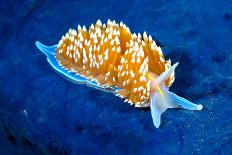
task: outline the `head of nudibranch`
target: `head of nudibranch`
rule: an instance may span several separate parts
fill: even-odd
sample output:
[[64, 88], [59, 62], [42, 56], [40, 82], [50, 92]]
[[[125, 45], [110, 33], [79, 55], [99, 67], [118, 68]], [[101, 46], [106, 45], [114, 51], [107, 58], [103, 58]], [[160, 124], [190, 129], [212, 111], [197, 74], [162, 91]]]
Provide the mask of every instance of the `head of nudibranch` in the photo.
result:
[[50, 47], [45, 46], [38, 42], [36, 42], [37, 47], [47, 56], [48, 61], [54, 69], [72, 81], [79, 83], [87, 83], [88, 85], [103, 89], [110, 88], [118, 96], [125, 98], [125, 101], [140, 108], [146, 107], [150, 107], [153, 121], [155, 127], [159, 127], [160, 124], [161, 114], [169, 108], [173, 108], [177, 107], [192, 110], [201, 110], [203, 105], [197, 105], [169, 91], [169, 88], [174, 81], [174, 71], [178, 64], [171, 65], [171, 61], [165, 59], [162, 51], [153, 38], [145, 32], [142, 34], [131, 33], [130, 29], [123, 22], [118, 23], [109, 20], [105, 25], [99, 19], [96, 24], [92, 24], [89, 28], [78, 26], [78, 29], [70, 29], [61, 39], [58, 44]]
[[150, 106], [152, 117], [154, 126], [158, 128], [160, 126], [161, 122], [161, 117], [162, 113], [166, 111], [169, 108], [181, 108], [191, 110], [202, 110], [203, 106], [200, 104], [198, 105], [191, 102], [184, 98], [177, 95], [172, 92], [169, 91], [169, 87], [166, 85], [166, 81], [169, 76], [174, 73], [175, 68], [177, 67], [179, 63], [178, 62], [168, 68], [168, 69], [158, 76], [150, 75], [152, 74], [148, 73], [148, 76], [150, 80], [151, 85], [150, 98], [149, 106]]

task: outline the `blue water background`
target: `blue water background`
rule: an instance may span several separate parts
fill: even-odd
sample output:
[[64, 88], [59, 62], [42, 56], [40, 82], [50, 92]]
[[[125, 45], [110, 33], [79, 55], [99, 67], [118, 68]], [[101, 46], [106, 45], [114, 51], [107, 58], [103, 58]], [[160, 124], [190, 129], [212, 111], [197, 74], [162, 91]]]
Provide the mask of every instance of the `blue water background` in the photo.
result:
[[[232, 154], [232, 35], [232, 1], [206, 0], [152, 0], [148, 1], [136, 0], [122, 0], [118, 1], [112, 0], [73, 1], [69, 0], [52, 1], [42, 0], [5, 0], [0, 2], [0, 119], [0, 154], [6, 155], [42, 154], [144, 154], [152, 155], [159, 154]], [[76, 85], [68, 81], [52, 70], [43, 54], [35, 47], [34, 43], [37, 39], [48, 45], [57, 44], [63, 34], [71, 28], [76, 28], [78, 24], [88, 26], [100, 19], [105, 22], [109, 19], [123, 22], [130, 27], [131, 31], [136, 33], [145, 31], [149, 34], [161, 45], [166, 59], [170, 59], [174, 62], [181, 62], [176, 71], [176, 79], [171, 88], [172, 91], [198, 104], [202, 104], [204, 108], [201, 112], [173, 109], [169, 110], [162, 115], [162, 124], [158, 130], [153, 125], [149, 109], [141, 110], [128, 105], [121, 99], [110, 93], [103, 92], [83, 85]]]

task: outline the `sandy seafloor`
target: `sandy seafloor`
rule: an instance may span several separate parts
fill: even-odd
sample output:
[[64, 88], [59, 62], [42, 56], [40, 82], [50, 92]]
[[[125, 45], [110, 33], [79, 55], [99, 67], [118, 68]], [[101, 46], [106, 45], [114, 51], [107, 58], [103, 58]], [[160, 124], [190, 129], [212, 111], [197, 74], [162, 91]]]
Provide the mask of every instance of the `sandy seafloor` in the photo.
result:
[[[131, 154], [135, 155], [140, 154], [148, 155], [161, 154], [232, 154], [232, 33], [232, 1], [206, 0], [156, 0], [144, 1], [134, 0], [122, 1], [109, 0], [77, 1], [17, 0], [0, 1], [0, 119], [0, 155], [55, 154], [61, 155], [70, 154]], [[70, 28], [76, 28], [78, 24], [89, 26], [92, 22], [96, 22], [98, 18], [105, 22], [109, 19], [113, 19], [118, 22], [122, 21], [128, 25], [132, 32], [141, 32], [145, 31], [152, 36], [162, 47], [166, 59], [170, 58], [174, 62], [180, 61], [180, 64], [176, 70], [176, 79], [171, 88], [172, 91], [198, 104], [203, 104], [204, 109], [198, 112], [176, 109], [169, 110], [162, 115], [162, 123], [159, 129], [153, 127], [150, 110], [141, 110], [128, 105], [121, 99], [110, 93], [103, 92], [83, 85], [77, 85], [68, 81], [55, 72], [48, 64], [45, 57], [35, 46], [34, 41], [39, 40], [48, 45], [56, 44], [64, 33]]]

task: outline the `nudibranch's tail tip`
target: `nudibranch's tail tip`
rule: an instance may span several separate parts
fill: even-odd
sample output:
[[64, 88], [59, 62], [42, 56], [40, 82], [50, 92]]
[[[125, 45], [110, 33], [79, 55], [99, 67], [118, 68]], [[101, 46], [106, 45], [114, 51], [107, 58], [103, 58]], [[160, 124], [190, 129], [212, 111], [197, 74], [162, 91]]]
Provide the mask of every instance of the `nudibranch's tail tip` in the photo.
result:
[[43, 45], [40, 41], [36, 41], [35, 44], [38, 49], [42, 50], [45, 46], [46, 45]]
[[37, 45], [39, 42], [40, 41], [35, 41], [35, 45]]
[[55, 54], [57, 45], [49, 46], [47, 46], [38, 41], [36, 41], [35, 44], [38, 49], [46, 55], [53, 54]]
[[42, 44], [38, 41], [36, 41], [35, 44], [37, 46], [40, 44]]

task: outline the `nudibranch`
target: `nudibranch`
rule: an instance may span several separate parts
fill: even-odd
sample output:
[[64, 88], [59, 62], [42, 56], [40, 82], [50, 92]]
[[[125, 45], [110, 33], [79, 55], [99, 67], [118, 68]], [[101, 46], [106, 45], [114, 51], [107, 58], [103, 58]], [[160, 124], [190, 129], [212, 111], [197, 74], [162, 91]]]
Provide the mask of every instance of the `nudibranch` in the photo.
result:
[[70, 29], [61, 39], [57, 45], [50, 46], [46, 46], [37, 41], [36, 45], [47, 57], [48, 62], [56, 71], [72, 81], [78, 83], [84, 83], [102, 90], [112, 92], [119, 96], [132, 105], [139, 108], [150, 107], [154, 126], [158, 128], [161, 122], [161, 114], [169, 108], [174, 108], [176, 107], [191, 110], [201, 110], [204, 106], [195, 104], [169, 91], [169, 88], [174, 81], [174, 71], [178, 64], [171, 65], [171, 61], [165, 59], [161, 49], [152, 38], [149, 34], [149, 37], [144, 31], [143, 35], [134, 33], [132, 34], [129, 28], [121, 22], [119, 24], [109, 20], [105, 25], [99, 20], [93, 25], [92, 23], [89, 28], [78, 26], [77, 30], [75, 29]]

